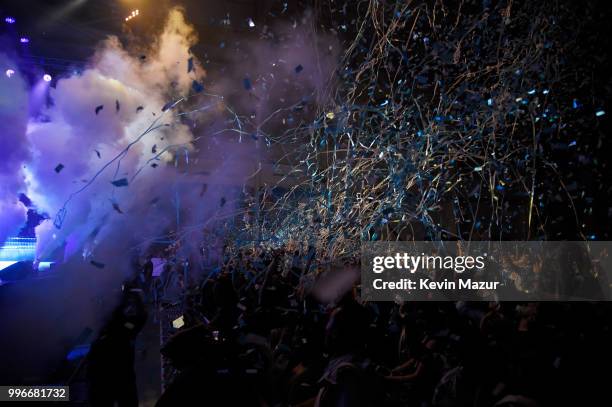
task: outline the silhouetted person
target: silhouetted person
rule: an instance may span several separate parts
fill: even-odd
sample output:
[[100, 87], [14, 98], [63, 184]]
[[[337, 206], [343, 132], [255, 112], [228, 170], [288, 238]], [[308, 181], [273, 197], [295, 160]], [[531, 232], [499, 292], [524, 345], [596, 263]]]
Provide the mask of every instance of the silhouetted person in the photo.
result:
[[89, 395], [91, 406], [113, 406], [117, 403], [119, 407], [138, 406], [138, 399], [134, 366], [135, 348], [134, 344], [136, 336], [142, 328], [146, 320], [146, 311], [139, 291], [132, 290], [130, 286], [125, 285], [120, 304], [114, 311], [110, 320], [92, 345], [88, 358], [88, 367], [87, 374], [89, 385]]
[[142, 268], [143, 282], [145, 293], [147, 297], [147, 301], [150, 301], [150, 295], [152, 287], [153, 279], [153, 275], [154, 265], [150, 256], [145, 263]]

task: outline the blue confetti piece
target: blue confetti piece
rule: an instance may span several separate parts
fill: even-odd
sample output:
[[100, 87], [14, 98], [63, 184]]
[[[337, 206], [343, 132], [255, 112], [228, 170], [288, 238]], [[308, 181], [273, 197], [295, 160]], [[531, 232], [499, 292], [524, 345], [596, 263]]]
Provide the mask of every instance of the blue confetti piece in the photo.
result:
[[533, 89], [527, 92], [529, 93], [527, 94], [532, 95], [536, 93], [536, 91], [537, 90]]
[[174, 107], [176, 102], [174, 101], [169, 101], [171, 102], [167, 102], [162, 108], [162, 112], [164, 112]]
[[199, 93], [203, 91], [204, 90], [204, 86], [195, 80], [193, 80], [192, 84], [192, 88], [195, 93]]
[[189, 73], [194, 70], [194, 66], [193, 57], [192, 57], [188, 59], [188, 68], [187, 72]]
[[487, 105], [490, 106], [494, 105], [493, 104], [493, 99], [491, 98], [490, 97], [487, 101]]
[[604, 115], [605, 115], [605, 111], [604, 110], [600, 110], [595, 113], [596, 117], [600, 117]]
[[126, 178], [122, 178], [111, 182], [114, 186], [119, 187], [129, 186], [128, 185], [128, 181]]
[[61, 229], [67, 213], [67, 211], [65, 208], [61, 208], [56, 215], [54, 219], [54, 225], [57, 229]]
[[243, 85], [246, 90], [250, 90], [252, 89], [252, 85], [250, 79], [248, 78], [244, 78], [243, 81]]
[[575, 140], [573, 141], [571, 141], [568, 145], [569, 147], [576, 146], [576, 144], [577, 144]]
[[79, 345], [74, 348], [68, 353], [67, 358], [68, 361], [73, 361], [81, 358], [86, 356], [89, 352], [90, 350], [90, 346], [89, 344], [85, 344], [83, 345]]
[[96, 260], [92, 260], [91, 259], [90, 264], [97, 268], [99, 268], [101, 269], [105, 267], [105, 264], [100, 262], [94, 261]]
[[295, 73], [299, 73], [304, 69], [302, 65], [300, 64], [301, 65], [297, 65], [294, 70], [295, 70]]
[[578, 101], [577, 99], [573, 99], [572, 103], [572, 107], [575, 109], [579, 109], [577, 108], [581, 107], [581, 105]]

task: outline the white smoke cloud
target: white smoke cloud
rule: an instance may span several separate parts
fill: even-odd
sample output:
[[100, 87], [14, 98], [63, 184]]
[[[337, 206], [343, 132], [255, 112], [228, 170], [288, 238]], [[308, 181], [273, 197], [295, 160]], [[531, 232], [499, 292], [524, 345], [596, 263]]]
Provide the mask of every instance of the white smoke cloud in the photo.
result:
[[[134, 209], [148, 205], [146, 191], [155, 188], [162, 190], [168, 186], [176, 175], [174, 170], [163, 165], [156, 168], [145, 167], [133, 186], [114, 188], [110, 181], [125, 178], [129, 180], [153, 155], [153, 147], [160, 151], [169, 145], [184, 145], [188, 150], [193, 137], [189, 128], [180, 122], [174, 112], [161, 113], [161, 108], [169, 101], [188, 95], [193, 80], [200, 80], [204, 73], [193, 57], [194, 70], [188, 73], [189, 49], [198, 40], [193, 28], [185, 22], [182, 11], [175, 9], [170, 12], [165, 28], [146, 54], [146, 60], [130, 54], [114, 36], [104, 42], [92, 59], [89, 67], [80, 75], [59, 79], [55, 88], [50, 89], [51, 106], [44, 112], [48, 120], [30, 123], [28, 134], [33, 153], [33, 162], [28, 168], [29, 196], [37, 205], [39, 209], [54, 217], [73, 193], [86, 186], [83, 191], [73, 196], [66, 207], [67, 213], [60, 229], [55, 229], [48, 220], [37, 228], [39, 255], [45, 257], [69, 240], [72, 247], [83, 247], [94, 232], [124, 242], [130, 241], [141, 232], [137, 223], [151, 224], [153, 219], [142, 219], [142, 211], [133, 213]], [[157, 119], [163, 127], [146, 135], [131, 147], [126, 154], [102, 171], [103, 166], [123, 151], [145, 131]], [[155, 227], [158, 234], [165, 224], [157, 217]], [[167, 160], [173, 158], [171, 150], [159, 158]], [[60, 163], [65, 167], [58, 173], [54, 170]]]

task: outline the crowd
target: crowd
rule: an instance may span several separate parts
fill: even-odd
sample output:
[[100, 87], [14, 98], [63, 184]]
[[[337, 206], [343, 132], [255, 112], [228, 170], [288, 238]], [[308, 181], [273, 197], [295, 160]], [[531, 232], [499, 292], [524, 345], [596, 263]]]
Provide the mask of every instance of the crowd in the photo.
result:
[[[161, 353], [173, 369], [157, 406], [198, 405], [257, 406], [510, 406], [611, 405], [606, 383], [610, 363], [610, 303], [546, 302], [539, 303], [439, 302], [361, 302], [357, 285], [324, 304], [312, 294], [313, 282], [332, 270], [317, 260], [313, 247], [303, 251], [284, 248], [269, 249], [244, 249], [224, 258], [222, 267], [202, 274], [199, 280], [185, 284], [184, 263], [168, 266], [154, 284], [161, 307], [174, 308], [182, 323], [174, 328]], [[180, 296], [165, 297], [158, 290], [176, 284], [182, 289]]]

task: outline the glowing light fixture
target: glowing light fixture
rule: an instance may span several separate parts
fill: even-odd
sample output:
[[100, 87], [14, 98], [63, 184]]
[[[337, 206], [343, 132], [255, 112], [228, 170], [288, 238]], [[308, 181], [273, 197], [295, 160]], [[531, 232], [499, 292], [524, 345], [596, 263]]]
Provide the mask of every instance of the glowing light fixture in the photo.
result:
[[129, 16], [125, 18], [125, 20], [126, 22], [139, 15], [139, 10], [137, 9], [135, 10], [133, 10]]
[[14, 262], [28, 260], [33, 260], [35, 256], [36, 238], [8, 237], [4, 243], [0, 245], [0, 261], [5, 262]]
[[[8, 237], [4, 243], [0, 243], [0, 271], [9, 267], [21, 261], [35, 261], [36, 243], [36, 238], [12, 237]], [[45, 261], [38, 262], [38, 271], [49, 271], [53, 264], [53, 262]], [[2, 282], [0, 278], [0, 286]]]

